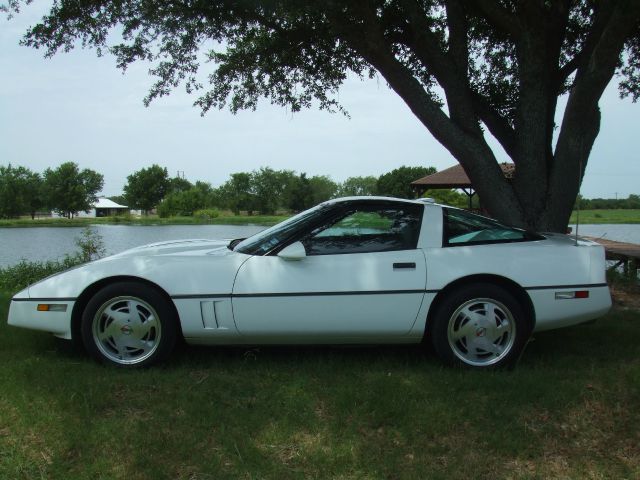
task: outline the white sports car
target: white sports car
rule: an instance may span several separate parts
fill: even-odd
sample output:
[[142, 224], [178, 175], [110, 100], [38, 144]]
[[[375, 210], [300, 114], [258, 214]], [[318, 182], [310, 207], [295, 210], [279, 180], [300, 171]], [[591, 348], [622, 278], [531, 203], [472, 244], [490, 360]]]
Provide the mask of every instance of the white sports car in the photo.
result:
[[228, 241], [194, 240], [158, 243], [136, 248], [49, 277], [16, 294], [11, 302], [8, 322], [12, 325], [50, 332], [56, 336], [81, 342], [91, 355], [102, 362], [129, 367], [148, 365], [166, 359], [181, 336], [190, 344], [303, 344], [418, 343], [427, 339], [444, 362], [480, 368], [513, 364], [532, 332], [573, 325], [605, 315], [612, 303], [605, 277], [605, 253], [599, 244], [558, 234], [538, 234], [502, 225], [496, 221], [458, 209], [427, 202], [377, 197], [352, 197], [328, 201], [246, 239]]

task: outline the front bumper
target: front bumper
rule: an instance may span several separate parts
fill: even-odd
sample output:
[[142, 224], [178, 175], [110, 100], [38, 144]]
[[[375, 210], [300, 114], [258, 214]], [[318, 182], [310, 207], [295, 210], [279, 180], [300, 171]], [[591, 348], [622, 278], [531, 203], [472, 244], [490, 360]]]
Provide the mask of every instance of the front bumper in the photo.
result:
[[[75, 301], [50, 299], [38, 299], [18, 298], [14, 297], [10, 304], [8, 319], [8, 324], [13, 326], [30, 329], [49, 332], [60, 338], [71, 339], [71, 321], [72, 313]], [[57, 311], [39, 311], [37, 306], [42, 304], [61, 306], [55, 308], [59, 310]], [[65, 305], [64, 311], [60, 311], [63, 307]]]

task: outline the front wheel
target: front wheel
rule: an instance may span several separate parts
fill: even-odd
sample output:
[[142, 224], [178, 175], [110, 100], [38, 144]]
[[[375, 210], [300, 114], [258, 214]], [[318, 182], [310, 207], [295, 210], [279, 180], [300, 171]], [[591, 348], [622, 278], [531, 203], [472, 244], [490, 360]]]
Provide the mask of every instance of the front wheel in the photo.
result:
[[156, 290], [143, 284], [132, 282], [119, 282], [107, 286], [94, 295], [88, 303], [83, 314], [81, 330], [83, 342], [88, 352], [99, 361], [123, 367], [140, 367], [147, 366], [165, 359], [173, 349], [178, 333], [178, 324], [174, 309], [167, 299]]
[[509, 366], [515, 363], [523, 349], [531, 333], [531, 323], [518, 301], [506, 290], [494, 285], [469, 285], [454, 291], [439, 305], [433, 317], [430, 332], [431, 341], [437, 354], [445, 363], [480, 368]]

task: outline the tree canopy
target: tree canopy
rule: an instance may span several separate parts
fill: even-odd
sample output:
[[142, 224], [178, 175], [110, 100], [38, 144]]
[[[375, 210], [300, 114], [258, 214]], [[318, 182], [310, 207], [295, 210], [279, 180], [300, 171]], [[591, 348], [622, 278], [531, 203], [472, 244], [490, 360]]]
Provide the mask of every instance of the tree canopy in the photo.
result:
[[[143, 210], [145, 213], [156, 207], [170, 190], [172, 182], [169, 178], [167, 169], [155, 164], [151, 166], [137, 171], [127, 177], [127, 183], [124, 187], [124, 193], [127, 203], [130, 208], [137, 208]], [[182, 185], [182, 181], [175, 183]]]
[[46, 169], [43, 174], [44, 180], [44, 191], [47, 203], [51, 208], [61, 215], [71, 218], [80, 211], [89, 211], [97, 200], [97, 193], [103, 188], [103, 175], [90, 169], [80, 170], [77, 164], [73, 162], [65, 162], [55, 169]]
[[435, 167], [414, 167], [402, 166], [380, 176], [377, 181], [376, 188], [377, 195], [389, 196], [401, 198], [415, 198], [416, 194], [411, 186], [411, 182], [428, 175], [436, 173]]
[[27, 212], [31, 214], [33, 219], [36, 211], [44, 206], [44, 197], [42, 189], [42, 177], [37, 173], [33, 172], [29, 169], [21, 166], [14, 167], [10, 164], [6, 166], [0, 166], [0, 218], [12, 218], [17, 217], [21, 214]]
[[[43, 20], [28, 30], [22, 43], [45, 50], [48, 56], [80, 45], [114, 53], [121, 69], [139, 60], [152, 62], [151, 73], [157, 77], [145, 101], [167, 94], [180, 83], [199, 94], [196, 104], [204, 111], [227, 106], [233, 111], [256, 107], [261, 96], [295, 111], [315, 105], [325, 109], [341, 110], [335, 94], [350, 72], [362, 77], [380, 74], [409, 107], [420, 122], [462, 164], [488, 210], [501, 220], [533, 228], [564, 230], [600, 126], [599, 98], [617, 72], [621, 96], [640, 97], [640, 0], [398, 0], [314, 1], [304, 0], [222, 0], [211, 2], [128, 0], [117, 2], [99, 0], [90, 2], [55, 2]], [[504, 179], [487, 137], [489, 131], [517, 166], [513, 180]], [[560, 95], [568, 95], [560, 125], [554, 121]], [[4, 10], [18, 12], [22, 0], [8, 0]], [[201, 72], [203, 53], [209, 61], [206, 72]]]

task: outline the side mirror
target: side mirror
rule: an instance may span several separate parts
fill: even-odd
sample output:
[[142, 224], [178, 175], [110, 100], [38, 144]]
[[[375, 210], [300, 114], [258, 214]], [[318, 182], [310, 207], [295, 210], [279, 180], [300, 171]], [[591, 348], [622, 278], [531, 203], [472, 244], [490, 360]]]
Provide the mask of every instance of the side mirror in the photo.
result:
[[306, 252], [305, 248], [301, 242], [294, 242], [286, 247], [278, 253], [278, 257], [282, 258], [286, 260], [292, 260], [297, 261], [301, 260], [306, 257]]

